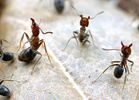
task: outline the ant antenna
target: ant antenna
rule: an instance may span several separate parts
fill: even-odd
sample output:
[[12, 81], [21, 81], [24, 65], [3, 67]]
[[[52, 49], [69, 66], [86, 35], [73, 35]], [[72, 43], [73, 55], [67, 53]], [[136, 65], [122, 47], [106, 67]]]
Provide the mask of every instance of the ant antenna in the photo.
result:
[[108, 49], [102, 48], [102, 50], [111, 51], [112, 50], [121, 51], [121, 49]]
[[104, 11], [102, 11], [100, 12], [93, 17], [89, 19], [93, 19], [100, 14], [104, 13]]
[[41, 19], [40, 17], [40, 21], [38, 25], [39, 26], [42, 20]]
[[80, 15], [76, 9], [72, 4], [70, 0], [71, 7], [75, 10], [79, 17], [80, 17]]

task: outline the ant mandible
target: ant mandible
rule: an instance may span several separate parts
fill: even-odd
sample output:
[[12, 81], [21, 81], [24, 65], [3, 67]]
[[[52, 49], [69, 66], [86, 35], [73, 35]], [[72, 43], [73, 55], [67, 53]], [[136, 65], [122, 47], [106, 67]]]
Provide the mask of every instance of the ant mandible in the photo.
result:
[[[132, 67], [134, 63], [134, 62], [128, 59], [128, 58], [131, 53], [131, 48], [130, 47], [132, 46], [132, 42], [129, 46], [124, 45], [122, 42], [121, 40], [121, 42], [122, 48], [120, 49], [102, 49], [105, 50], [121, 50], [122, 56], [120, 53], [120, 55], [122, 59], [121, 61], [114, 61], [110, 62], [113, 64], [111, 65], [104, 70], [96, 80], [91, 83], [93, 83], [97, 81], [101, 76], [101, 75], [105, 73], [105, 72], [108, 68], [116, 66], [115, 70], [114, 71], [114, 76], [117, 78], [121, 78], [121, 77], [123, 74], [124, 68], [125, 70], [125, 75], [124, 84], [122, 89], [122, 93], [123, 93], [124, 87], [126, 83], [127, 78], [127, 74], [128, 76], [130, 74], [129, 71], [127, 64], [127, 61], [133, 64], [131, 64], [131, 69], [130, 69], [132, 73]], [[121, 64], [116, 64], [119, 63]], [[128, 71], [128, 74], [127, 73]]]
[[78, 11], [76, 10], [72, 4], [71, 3], [71, 7], [75, 10], [79, 17], [81, 17], [80, 24], [81, 26], [79, 34], [78, 31], [73, 31], [73, 35], [75, 35], [69, 39], [64, 49], [63, 48], [63, 52], [66, 48], [68, 44], [71, 39], [75, 38], [75, 39], [77, 43], [78, 46], [78, 44], [77, 37], [81, 43], [82, 44], [87, 43], [85, 42], [89, 42], [90, 45], [90, 41], [88, 40], [89, 36], [91, 36], [93, 45], [96, 47], [93, 40], [93, 37], [90, 30], [89, 29], [86, 33], [86, 26], [87, 28], [89, 24], [89, 20], [92, 19], [93, 19], [98, 15], [102, 13], [103, 13], [103, 11], [95, 15], [94, 17], [90, 18], [90, 16], [88, 16], [88, 18], [82, 16], [84, 15], [79, 15]]
[[26, 42], [25, 43], [23, 46], [24, 48], [24, 45], [28, 42], [30, 43], [30, 48], [29, 46], [26, 50], [25, 48], [23, 51], [22, 50], [18, 56], [18, 60], [25, 62], [29, 62], [33, 60], [35, 57], [37, 53], [38, 55], [39, 53], [40, 57], [36, 62], [33, 67], [32, 72], [31, 70], [31, 75], [33, 74], [33, 70], [40, 59], [41, 59], [42, 55], [41, 53], [37, 51], [40, 46], [40, 44], [41, 46], [43, 42], [44, 46], [46, 55], [47, 54], [49, 61], [50, 62], [52, 67], [54, 66], [52, 64], [50, 58], [47, 51], [45, 43], [43, 39], [40, 40], [39, 37], [39, 31], [40, 29], [43, 34], [48, 34], [46, 33], [54, 34], [51, 32], [46, 32], [44, 33], [40, 27], [36, 24], [34, 19], [32, 18], [30, 18], [32, 22], [31, 28], [32, 30], [33, 35], [32, 35], [30, 39], [26, 32], [24, 32], [20, 41], [20, 46], [18, 50], [21, 48], [21, 42], [23, 41], [24, 35], [25, 35], [28, 41]]
[[11, 95], [10, 91], [6, 86], [2, 85], [1, 84], [5, 81], [10, 81], [23, 82], [27, 82], [27, 79], [26, 81], [22, 81], [12, 80], [6, 80], [0, 79], [1, 80], [0, 83], [0, 95], [9, 97]]

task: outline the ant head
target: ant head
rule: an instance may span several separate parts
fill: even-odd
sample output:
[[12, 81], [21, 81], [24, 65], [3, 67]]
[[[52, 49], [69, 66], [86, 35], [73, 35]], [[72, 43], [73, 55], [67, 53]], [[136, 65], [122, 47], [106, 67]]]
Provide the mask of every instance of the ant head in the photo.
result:
[[89, 23], [90, 16], [88, 16], [88, 18], [82, 16], [84, 15], [80, 15], [81, 19], [80, 21], [80, 25], [84, 27], [88, 27]]
[[128, 55], [127, 56], [131, 54], [131, 48], [130, 47], [132, 46], [132, 42], [129, 46], [125, 46], [122, 42], [121, 40], [122, 49], [121, 47], [121, 51], [124, 55]]
[[38, 36], [39, 34], [39, 28], [37, 24], [36, 24], [34, 19], [32, 18], [30, 18], [32, 22], [31, 28], [32, 30], [33, 36]]

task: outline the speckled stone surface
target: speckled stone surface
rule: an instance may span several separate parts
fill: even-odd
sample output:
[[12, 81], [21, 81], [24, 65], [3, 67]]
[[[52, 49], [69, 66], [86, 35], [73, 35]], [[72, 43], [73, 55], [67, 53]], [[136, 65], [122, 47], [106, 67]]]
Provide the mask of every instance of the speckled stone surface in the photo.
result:
[[[14, 73], [12, 79], [21, 80], [27, 80], [29, 81], [23, 84], [18, 82], [3, 82], [12, 92], [10, 100], [63, 100], [80, 100], [84, 99], [95, 100], [122, 100], [122, 90], [124, 79], [124, 74], [121, 79], [116, 79], [113, 74], [114, 68], [107, 70], [103, 75], [96, 83], [92, 84], [92, 81], [96, 79], [102, 72], [106, 68], [111, 64], [110, 61], [119, 61], [121, 58], [118, 51], [104, 51], [100, 48], [112, 48], [121, 49], [121, 40], [126, 45], [133, 43], [132, 49], [132, 53], [129, 58], [130, 60], [134, 61], [133, 72], [130, 72], [124, 91], [124, 100], [133, 100], [138, 98], [139, 78], [139, 61], [138, 63], [139, 54], [138, 49], [139, 51], [139, 35], [137, 30], [133, 29], [130, 25], [133, 17], [123, 12], [112, 4], [97, 0], [82, 0], [74, 1], [74, 6], [78, 11], [81, 14], [92, 17], [100, 11], [104, 11], [104, 13], [100, 15], [93, 20], [90, 20], [89, 26], [87, 27], [91, 32], [93, 36], [95, 44], [99, 49], [95, 48], [92, 43], [88, 49], [88, 44], [78, 46], [74, 39], [70, 41], [65, 51], [61, 51], [64, 47], [69, 38], [73, 36], [73, 31], [81, 29], [79, 23], [80, 19], [75, 12], [69, 5], [68, 1], [65, 1], [66, 8], [62, 14], [57, 14], [54, 8], [53, 1], [41, 0], [24, 0], [25, 1], [19, 0], [7, 1], [7, 6], [4, 10], [1, 20], [1, 29], [0, 38], [4, 38], [12, 43], [17, 47], [23, 32], [27, 32], [30, 37], [31, 35], [31, 23], [30, 18], [34, 18], [38, 24], [41, 18], [42, 21], [39, 26], [45, 31], [51, 31], [53, 32], [52, 36], [51, 34], [44, 35], [40, 33], [40, 38], [45, 40], [48, 51], [54, 65], [54, 68], [51, 67], [46, 55], [43, 56], [36, 66], [36, 67], [32, 76], [30, 74], [32, 68], [34, 63], [39, 56], [36, 57], [31, 63], [27, 64], [19, 61], [15, 59], [14, 63], [1, 63], [1, 65], [6, 77], [10, 77]], [[39, 51], [44, 54], [44, 50], [40, 47]], [[4, 100], [5, 98], [1, 96], [0, 98]], [[13, 51], [18, 54], [17, 50]], [[129, 67], [130, 69], [130, 63], [128, 63]], [[24, 43], [26, 40], [24, 38]], [[91, 41], [91, 38], [88, 39]]]

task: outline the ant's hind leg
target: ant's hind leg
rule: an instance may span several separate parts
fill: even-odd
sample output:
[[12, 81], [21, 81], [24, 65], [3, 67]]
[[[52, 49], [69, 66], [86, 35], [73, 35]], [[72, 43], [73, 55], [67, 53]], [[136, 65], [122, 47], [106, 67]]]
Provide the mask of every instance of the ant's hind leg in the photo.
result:
[[113, 66], [119, 66], [119, 64], [115, 64], [111, 65], [104, 70], [96, 80], [91, 83], [93, 83], [97, 81], [101, 76], [103, 74], [104, 74], [107, 69]]
[[85, 54], [87, 52], [88, 48], [89, 48], [91, 43], [89, 42], [91, 41], [87, 40], [85, 41], [89, 43], [89, 44], [85, 51]]
[[50, 62], [52, 67], [54, 67], [52, 63], [51, 62], [50, 58], [47, 51], [45, 43], [43, 39], [41, 39], [38, 47], [38, 49], [43, 42], [44, 44], [45, 53], [47, 54], [49, 62]]
[[122, 90], [122, 95], [123, 97], [123, 93], [126, 82], [127, 78], [127, 70], [125, 68], [125, 75], [124, 84]]
[[32, 69], [31, 74], [32, 76], [33, 72], [33, 71], [36, 65], [40, 59], [41, 59], [42, 55], [41, 53], [35, 50], [33, 50], [35, 53], [40, 55], [39, 59], [36, 61]]
[[53, 67], [54, 67], [51, 61], [46, 48], [45, 42], [43, 40], [44, 44], [45, 51], [48, 57], [48, 59], [53, 69]]
[[5, 77], [3, 70], [0, 68], [0, 72], [1, 71], [3, 76]]
[[21, 43], [23, 40], [25, 34], [27, 39], [29, 42], [29, 37], [26, 32], [24, 32], [20, 41], [20, 47], [19, 45], [18, 51], [19, 51], [21, 47]]

